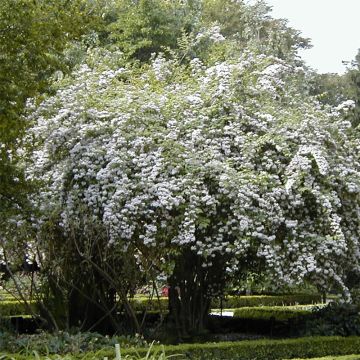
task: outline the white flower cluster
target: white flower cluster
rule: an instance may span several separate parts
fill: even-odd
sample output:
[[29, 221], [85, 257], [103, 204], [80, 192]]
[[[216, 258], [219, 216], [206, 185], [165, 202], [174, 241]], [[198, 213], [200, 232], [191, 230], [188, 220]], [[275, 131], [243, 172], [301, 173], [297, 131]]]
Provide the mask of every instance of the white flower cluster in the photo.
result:
[[225, 37], [220, 33], [220, 29], [221, 30], [219, 25], [215, 25], [213, 26], [205, 29], [197, 34], [195, 38], [196, 43], [198, 43], [203, 40], [205, 39], [207, 40], [208, 39], [216, 43], [219, 42], [224, 41], [225, 39]]
[[[340, 118], [332, 117], [298, 91], [291, 81], [292, 68], [276, 59], [269, 65], [269, 59], [246, 52], [241, 59], [218, 63], [208, 68], [195, 58], [188, 68], [162, 58], [153, 59], [152, 66], [140, 70], [82, 66], [56, 95], [44, 101], [29, 118], [34, 124], [28, 135], [28, 142], [35, 147], [29, 156], [28, 177], [42, 180], [43, 187], [35, 200], [46, 218], [49, 211], [60, 209], [61, 224], [66, 232], [84, 216], [91, 217], [106, 227], [109, 244], [132, 244], [155, 248], [160, 259], [172, 248], [188, 247], [202, 258], [205, 267], [211, 267], [214, 258], [219, 255], [228, 257], [228, 271], [234, 271], [252, 254], [263, 260], [267, 270], [278, 284], [295, 284], [309, 278], [319, 286], [334, 283], [346, 291], [344, 281], [347, 269], [356, 267], [360, 258], [359, 237], [360, 225], [359, 178], [359, 141], [351, 137], [351, 133]], [[288, 92], [284, 92], [282, 75], [285, 71]], [[277, 101], [273, 95], [281, 95], [283, 101]], [[270, 85], [270, 95], [262, 89]], [[122, 80], [125, 72], [128, 80]]]
[[355, 102], [352, 100], [347, 100], [338, 105], [335, 109], [339, 111], [343, 111], [341, 110], [347, 111], [354, 108], [355, 106]]
[[277, 63], [272, 64], [268, 66], [260, 72], [260, 75], [258, 79], [257, 84], [260, 89], [269, 93], [275, 98], [280, 94], [280, 89], [284, 89], [286, 83], [284, 79], [289, 72], [295, 71], [293, 68], [282, 61], [277, 60]]

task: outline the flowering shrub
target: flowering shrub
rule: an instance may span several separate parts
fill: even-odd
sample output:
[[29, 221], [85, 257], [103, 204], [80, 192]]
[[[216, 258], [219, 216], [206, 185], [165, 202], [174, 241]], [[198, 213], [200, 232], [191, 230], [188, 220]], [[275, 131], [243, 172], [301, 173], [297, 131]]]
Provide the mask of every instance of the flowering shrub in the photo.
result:
[[60, 208], [61, 225], [65, 232], [69, 231], [84, 214], [102, 223], [108, 231], [109, 246], [121, 241], [125, 249], [130, 242], [137, 242], [149, 247], [163, 248], [188, 246], [203, 258], [203, 267], [210, 267], [216, 253], [232, 255], [227, 271], [234, 272], [238, 261], [255, 247], [257, 256], [264, 259], [267, 269], [282, 283], [298, 283], [309, 277], [322, 286], [330, 279], [346, 290], [343, 280], [345, 265], [356, 264], [358, 259], [359, 178], [358, 139], [352, 139], [350, 125], [334, 112], [325, 111], [298, 93], [291, 85], [299, 70], [278, 60], [247, 53], [236, 61], [225, 61], [207, 68], [195, 58], [188, 69], [157, 56], [150, 66], [141, 70], [130, 68], [113, 68], [102, 63], [96, 66], [82, 65], [60, 88], [55, 95], [44, 101], [28, 118], [34, 122], [27, 139], [35, 145], [27, 177], [41, 179], [44, 185], [36, 200], [44, 212]]
[[[154, 57], [150, 64], [139, 67], [127, 65], [120, 54], [95, 49], [89, 52], [87, 61], [68, 77], [58, 83], [56, 94], [43, 102], [27, 116], [32, 125], [26, 137], [28, 152], [27, 175], [29, 179], [41, 181], [40, 191], [31, 199], [43, 214], [35, 219], [39, 231], [51, 214], [58, 214], [58, 223], [64, 235], [80, 234], [91, 237], [94, 225], [99, 226], [108, 246], [135, 258], [141, 270], [156, 262], [158, 271], [165, 271], [170, 275], [178, 271], [176, 254], [191, 254], [195, 273], [191, 275], [195, 285], [203, 285], [203, 293], [210, 297], [222, 289], [226, 279], [254, 264], [266, 272], [277, 286], [298, 284], [309, 279], [323, 290], [334, 286], [350, 297], [346, 276], [348, 269], [358, 271], [359, 251], [359, 151], [360, 144], [348, 122], [340, 115], [348, 105], [334, 109], [322, 109], [319, 104], [304, 94], [299, 83], [304, 70], [277, 58], [246, 51], [238, 56], [207, 65], [195, 58], [186, 66], [173, 59], [168, 60], [159, 55]], [[182, 283], [177, 294], [184, 300], [189, 281], [182, 282], [177, 274], [175, 282]]]

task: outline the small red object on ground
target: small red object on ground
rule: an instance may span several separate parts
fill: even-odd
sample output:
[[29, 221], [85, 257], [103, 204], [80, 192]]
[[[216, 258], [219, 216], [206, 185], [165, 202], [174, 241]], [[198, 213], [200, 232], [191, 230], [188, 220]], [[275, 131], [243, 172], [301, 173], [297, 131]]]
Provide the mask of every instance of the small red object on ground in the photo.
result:
[[168, 286], [164, 286], [161, 291], [161, 295], [164, 297], [168, 297], [169, 289], [169, 287]]

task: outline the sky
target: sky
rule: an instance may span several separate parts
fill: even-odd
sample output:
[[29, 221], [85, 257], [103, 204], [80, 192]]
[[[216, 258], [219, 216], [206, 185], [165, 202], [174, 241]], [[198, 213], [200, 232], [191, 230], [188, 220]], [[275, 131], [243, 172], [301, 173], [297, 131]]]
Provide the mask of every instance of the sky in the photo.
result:
[[276, 18], [285, 18], [289, 20], [289, 26], [301, 31], [303, 37], [310, 38], [313, 48], [308, 50], [301, 51], [301, 55], [306, 61], [309, 66], [321, 73], [331, 72], [332, 73], [343, 73], [346, 69], [341, 60], [350, 61], [354, 59], [360, 46], [360, 0], [265, 0], [269, 5], [273, 7], [272, 16]]

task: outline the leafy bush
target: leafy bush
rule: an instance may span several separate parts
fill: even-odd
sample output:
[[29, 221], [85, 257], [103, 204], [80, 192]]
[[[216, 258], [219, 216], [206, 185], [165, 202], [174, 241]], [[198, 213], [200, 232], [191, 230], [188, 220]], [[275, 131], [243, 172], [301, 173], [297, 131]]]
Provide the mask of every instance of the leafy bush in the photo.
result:
[[124, 348], [145, 347], [149, 345], [142, 336], [118, 336], [108, 337], [97, 333], [85, 332], [80, 332], [75, 334], [71, 334], [67, 332], [60, 332], [53, 334], [43, 332], [31, 335], [25, 334], [17, 336], [7, 333], [0, 333], [0, 348], [4, 351], [12, 353], [23, 353], [28, 354], [34, 351], [40, 354], [63, 354], [70, 353], [75, 354], [88, 352], [106, 348], [111, 348], [118, 343]]
[[[302, 329], [302, 334], [307, 335], [334, 335], [345, 336], [360, 335], [360, 306], [352, 304], [345, 304], [331, 303], [326, 307], [318, 309], [305, 319]], [[303, 319], [299, 319], [299, 324], [301, 325]]]
[[[136, 351], [135, 350], [135, 354], [126, 354], [124, 358], [130, 360], [165, 360], [176, 357], [180, 357], [182, 355], [178, 354], [166, 355], [164, 346], [158, 347], [153, 350], [153, 344], [155, 343], [152, 343], [146, 353], [144, 357]], [[121, 360], [120, 348], [116, 346], [115, 347], [116, 356], [115, 360]]]
[[[151, 343], [145, 354], [141, 355], [136, 350], [131, 354], [127, 354], [123, 357], [121, 356], [121, 352], [119, 344], [115, 344], [115, 359], [118, 360], [124, 359], [129, 360], [165, 360], [179, 356], [178, 354], [174, 354], [167, 356], [163, 347], [152, 348], [154, 343]], [[26, 353], [27, 354], [0, 355], [0, 359], [3, 360], [9, 359], [10, 360], [28, 360], [30, 356]], [[35, 360], [40, 360], [42, 359], [47, 360], [51, 360], [55, 357], [48, 355], [43, 358], [36, 350], [32, 350], [31, 355], [34, 355]], [[78, 358], [74, 356], [70, 355], [61, 356], [57, 354], [55, 359], [60, 360], [70, 360]], [[94, 356], [82, 355], [80, 359], [84, 360], [87, 359], [98, 359], [96, 353]]]

